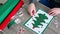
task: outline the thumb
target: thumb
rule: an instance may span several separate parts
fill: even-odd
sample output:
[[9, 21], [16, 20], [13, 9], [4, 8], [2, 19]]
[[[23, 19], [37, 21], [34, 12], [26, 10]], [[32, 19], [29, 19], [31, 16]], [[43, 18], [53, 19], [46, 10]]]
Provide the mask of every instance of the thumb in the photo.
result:
[[32, 10], [31, 15], [32, 17], [34, 15], [36, 11], [34, 10]]

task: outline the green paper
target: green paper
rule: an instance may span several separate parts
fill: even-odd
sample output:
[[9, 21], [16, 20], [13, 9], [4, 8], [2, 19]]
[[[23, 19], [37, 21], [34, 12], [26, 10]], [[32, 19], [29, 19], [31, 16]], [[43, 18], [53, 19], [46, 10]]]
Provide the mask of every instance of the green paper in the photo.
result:
[[42, 23], [45, 23], [44, 19], [48, 19], [47, 15], [46, 17], [45, 14], [38, 14], [39, 17], [34, 17], [37, 19], [32, 21], [34, 21], [34, 25], [32, 22], [33, 28], [39, 27], [38, 28], [40, 27], [38, 25], [44, 26], [43, 25]]
[[20, 0], [7, 0], [7, 2], [5, 4], [1, 5], [0, 6], [0, 25], [2, 22], [12, 10], [16, 5], [19, 1]]
[[9, 24], [6, 26], [9, 28], [13, 25], [15, 24], [14, 20], [11, 20]]

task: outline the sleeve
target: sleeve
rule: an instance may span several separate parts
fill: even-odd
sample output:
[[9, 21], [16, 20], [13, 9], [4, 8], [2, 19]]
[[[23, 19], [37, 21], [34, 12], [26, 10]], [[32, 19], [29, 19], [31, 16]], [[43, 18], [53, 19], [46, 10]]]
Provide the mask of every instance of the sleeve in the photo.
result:
[[36, 4], [38, 1], [36, 0], [28, 0], [30, 1], [29, 4], [32, 3]]

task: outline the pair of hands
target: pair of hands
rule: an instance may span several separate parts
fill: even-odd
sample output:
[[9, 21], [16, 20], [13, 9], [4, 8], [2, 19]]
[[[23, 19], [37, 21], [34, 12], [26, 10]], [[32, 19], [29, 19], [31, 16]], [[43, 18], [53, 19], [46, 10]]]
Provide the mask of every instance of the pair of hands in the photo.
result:
[[[34, 4], [35, 3], [31, 3], [28, 7], [28, 11], [31, 16], [33, 16], [36, 12], [36, 8]], [[60, 14], [60, 8], [52, 8], [54, 9], [50, 9], [48, 12], [49, 15], [55, 16], [59, 14]]]

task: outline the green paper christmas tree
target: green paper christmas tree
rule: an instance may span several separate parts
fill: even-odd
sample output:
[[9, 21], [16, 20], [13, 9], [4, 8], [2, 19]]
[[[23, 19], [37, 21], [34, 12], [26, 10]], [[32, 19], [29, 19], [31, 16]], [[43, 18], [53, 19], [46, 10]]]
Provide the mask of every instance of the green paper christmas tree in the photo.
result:
[[49, 18], [44, 14], [38, 14], [39, 17], [34, 17], [37, 19], [32, 21], [34, 21], [34, 23], [32, 23], [33, 27], [33, 30], [35, 28], [39, 28], [39, 24], [41, 26], [43, 26], [43, 24], [41, 24], [46, 22], [44, 20]]

